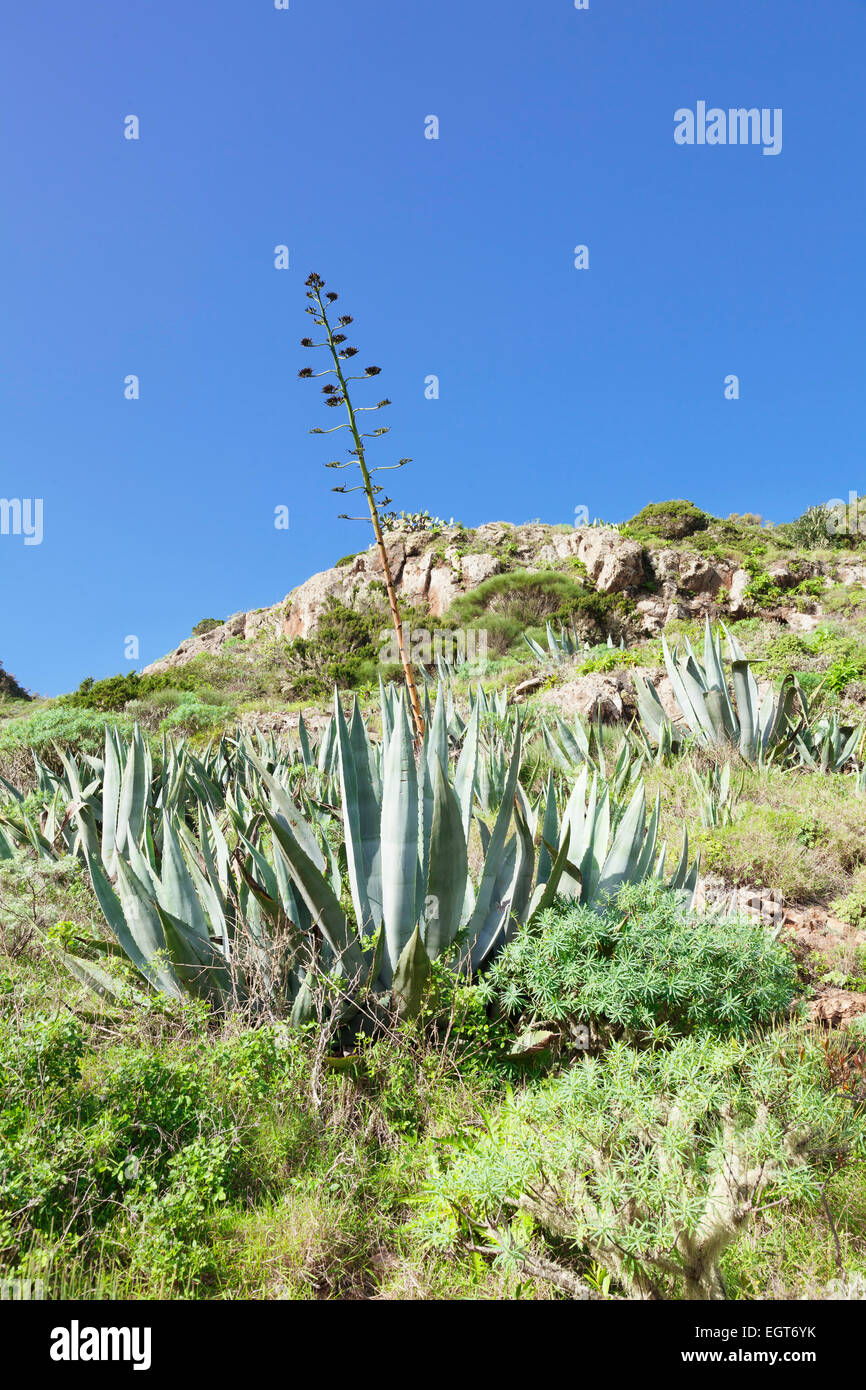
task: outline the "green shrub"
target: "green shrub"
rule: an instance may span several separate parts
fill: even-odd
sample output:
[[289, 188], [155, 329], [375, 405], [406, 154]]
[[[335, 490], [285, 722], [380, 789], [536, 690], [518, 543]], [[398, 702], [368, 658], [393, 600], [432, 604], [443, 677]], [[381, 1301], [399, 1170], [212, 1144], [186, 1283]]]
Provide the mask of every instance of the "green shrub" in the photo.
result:
[[118, 712], [124, 710], [128, 703], [165, 690], [193, 690], [196, 685], [195, 677], [188, 670], [175, 669], [170, 672], [141, 675], [134, 671], [120, 674], [95, 682], [90, 676], [83, 681], [76, 692], [59, 697], [57, 704], [66, 707], [89, 709], [105, 712]]
[[681, 1040], [672, 1049], [638, 1053], [618, 1042], [599, 1060], [583, 1060], [555, 1079], [510, 1098], [481, 1128], [467, 1129], [433, 1166], [423, 1217], [433, 1243], [448, 1245], [456, 1237], [477, 1248], [482, 1242], [506, 1266], [545, 1278], [576, 1298], [614, 1289], [636, 1299], [717, 1299], [726, 1297], [722, 1255], [739, 1237], [764, 1198], [817, 1208], [823, 1184], [845, 1153], [864, 1153], [866, 1133], [862, 1112], [830, 1090], [825, 1054], [807, 1034], [781, 1032], [766, 1038], [720, 1039], [708, 1034]]
[[223, 625], [225, 620], [219, 620], [212, 618], [207, 618], [196, 623], [192, 630], [192, 636], [197, 637], [201, 636]]
[[627, 523], [628, 534], [638, 540], [680, 540], [706, 529], [714, 519], [687, 500], [673, 500], [647, 505]]
[[242, 1143], [256, 1129], [255, 1101], [276, 1094], [295, 1064], [293, 1049], [280, 1047], [271, 1029], [219, 1043], [189, 1045], [175, 1056], [146, 1047], [119, 1047], [95, 1054], [73, 1019], [32, 1019], [21, 1027], [14, 1018], [0, 1020], [0, 1173], [0, 1264], [14, 1264], [23, 1250], [49, 1240], [58, 1253], [97, 1256], [104, 1244], [126, 1246], [131, 1275], [184, 1283], [199, 1275], [209, 1261], [208, 1222], [216, 1209], [255, 1180], [241, 1162]]
[[859, 874], [855, 878], [850, 892], [830, 903], [830, 912], [843, 921], [855, 928], [861, 930], [866, 930], [866, 869]]
[[9, 700], [30, 700], [29, 694], [18, 682], [15, 677], [4, 669], [2, 661], [0, 661], [0, 703]]
[[298, 638], [286, 645], [286, 676], [289, 692], [295, 698], [329, 698], [335, 685], [342, 689], [350, 689], [374, 681], [378, 672], [379, 634], [387, 624], [383, 614], [358, 611], [348, 606], [332, 595], [323, 610], [313, 634], [308, 639]]
[[69, 1087], [79, 1080], [85, 1044], [80, 1024], [70, 1016], [50, 1019], [38, 1017], [26, 1019], [20, 1031], [3, 1030], [0, 1034], [0, 1091], [9, 1105], [17, 1102], [26, 1103], [34, 1086], [41, 1093], [52, 1087]]
[[545, 912], [532, 929], [522, 929], [490, 971], [484, 986], [507, 1010], [547, 1021], [577, 1020], [642, 1039], [661, 1039], [694, 1031], [739, 1032], [770, 1021], [791, 1003], [796, 971], [791, 955], [752, 920], [707, 915], [696, 917], [686, 912], [677, 896], [654, 881], [623, 889], [602, 913], [563, 899]]
[[787, 527], [788, 534], [794, 543], [806, 549], [815, 549], [826, 548], [834, 543], [834, 513], [824, 504], [812, 505]]
[[15, 785], [23, 787], [34, 782], [31, 750], [37, 752], [44, 762], [58, 773], [63, 769], [54, 744], [82, 753], [100, 754], [104, 747], [106, 725], [110, 724], [128, 736], [132, 733], [132, 722], [120, 716], [55, 704], [38, 710], [28, 717], [12, 719], [0, 725], [0, 774]]
[[623, 595], [601, 594], [586, 588], [569, 575], [548, 571], [536, 572], [515, 571], [491, 577], [472, 590], [454, 600], [448, 611], [448, 621], [453, 626], [486, 628], [488, 635], [488, 648], [500, 655], [521, 638], [526, 630], [545, 625], [547, 621], [574, 622], [585, 639], [619, 635], [622, 621], [632, 606]]
[[159, 727], [163, 731], [174, 736], [187, 736], [207, 731], [225, 724], [231, 717], [232, 711], [223, 704], [213, 705], [204, 703], [193, 695], [186, 695], [162, 720]]

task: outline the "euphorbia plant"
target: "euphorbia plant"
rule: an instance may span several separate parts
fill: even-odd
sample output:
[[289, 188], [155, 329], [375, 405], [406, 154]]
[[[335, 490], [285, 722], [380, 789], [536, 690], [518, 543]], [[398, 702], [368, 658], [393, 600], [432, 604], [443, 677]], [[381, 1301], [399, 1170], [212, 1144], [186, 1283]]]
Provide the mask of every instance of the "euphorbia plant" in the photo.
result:
[[[379, 427], [367, 435], [361, 431], [357, 418], [358, 413], [378, 410], [389, 405], [391, 401], [384, 399], [371, 406], [354, 406], [349, 393], [348, 382], [371, 380], [380, 374], [381, 367], [368, 366], [361, 375], [346, 375], [346, 364], [359, 353], [357, 348], [345, 345], [348, 340], [344, 331], [353, 321], [351, 315], [341, 314], [332, 327], [328, 310], [338, 299], [337, 292], [324, 292], [325, 281], [314, 272], [307, 279], [307, 296], [312, 302], [306, 310], [326, 335], [326, 339], [318, 344], [310, 338], [303, 338], [301, 345], [308, 348], [323, 347], [328, 349], [334, 366], [315, 373], [312, 367], [305, 367], [298, 373], [301, 378], [336, 377], [322, 388], [328, 407], [335, 408], [345, 405], [348, 421], [327, 431], [317, 427], [310, 433], [323, 434], [349, 428], [353, 440], [349, 462], [331, 461], [326, 467], [341, 469], [358, 465], [362, 482], [355, 487], [337, 486], [332, 490], [344, 493], [364, 491], [382, 564], [384, 580], [397, 637], [398, 649], [404, 673], [416, 733], [420, 739], [424, 733], [424, 721], [413, 670], [404, 642], [402, 624], [388, 553], [384, 538], [377, 499], [383, 490], [370, 476], [386, 468], [368, 468], [364, 439], [383, 437], [389, 432], [388, 427]], [[400, 468], [412, 460], [404, 458], [390, 468]], [[381, 506], [388, 506], [392, 499], [381, 498]], [[363, 520], [368, 518], [353, 518], [341, 513], [342, 519]]]

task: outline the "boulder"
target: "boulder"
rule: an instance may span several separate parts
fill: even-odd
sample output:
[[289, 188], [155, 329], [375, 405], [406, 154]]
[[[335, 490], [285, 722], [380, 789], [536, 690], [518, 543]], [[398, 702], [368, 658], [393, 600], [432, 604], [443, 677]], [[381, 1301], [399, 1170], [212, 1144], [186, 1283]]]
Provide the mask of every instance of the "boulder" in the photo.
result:
[[649, 566], [654, 576], [659, 583], [678, 583], [684, 557], [681, 553], [673, 549], [663, 549], [650, 551], [648, 556]]
[[445, 614], [453, 601], [461, 592], [460, 584], [455, 570], [449, 565], [438, 565], [431, 570], [429, 580], [427, 598], [431, 613], [439, 618]]
[[641, 631], [645, 634], [651, 636], [657, 635], [664, 628], [669, 604], [665, 600], [654, 597], [638, 600], [635, 608], [640, 616]]
[[580, 540], [578, 546], [578, 557], [585, 564], [589, 578], [601, 593], [614, 593], [641, 586], [644, 580], [643, 548], [638, 542], [621, 536], [615, 528], [607, 527], [580, 528]]
[[679, 574], [679, 584], [681, 588], [695, 595], [714, 596], [722, 585], [722, 572], [705, 558], [699, 555], [683, 556]]
[[820, 993], [810, 1003], [808, 1013], [809, 1020], [827, 1028], [846, 1027], [853, 1020], [866, 1012], [866, 994], [827, 986], [819, 987]]
[[728, 614], [733, 618], [745, 617], [749, 610], [749, 603], [745, 596], [752, 576], [746, 569], [738, 568], [733, 572], [728, 593]]
[[356, 578], [345, 566], [320, 572], [309, 579], [290, 595], [291, 605], [285, 625], [286, 636], [308, 638], [317, 624], [329, 598], [333, 596], [345, 602], [348, 585], [358, 582]]
[[432, 551], [428, 551], [406, 559], [401, 578], [401, 596], [410, 606], [419, 606], [427, 601], [433, 561]]
[[556, 687], [543, 699], [542, 704], [557, 710], [565, 719], [573, 718], [578, 713], [585, 721], [593, 721], [600, 715], [604, 722], [622, 721], [626, 712], [624, 694], [628, 689], [629, 683], [625, 677], [594, 673], [579, 676]]
[[460, 575], [463, 585], [468, 589], [476, 587], [486, 580], [502, 571], [502, 561], [497, 557], [488, 553], [473, 553], [465, 555], [460, 558]]

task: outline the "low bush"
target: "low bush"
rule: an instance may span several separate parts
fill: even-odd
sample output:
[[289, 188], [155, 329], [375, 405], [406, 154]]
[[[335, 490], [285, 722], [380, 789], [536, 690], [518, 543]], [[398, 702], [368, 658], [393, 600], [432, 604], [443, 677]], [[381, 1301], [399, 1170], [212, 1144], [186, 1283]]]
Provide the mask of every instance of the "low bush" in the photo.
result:
[[124, 710], [129, 702], [169, 689], [182, 690], [193, 690], [196, 685], [194, 675], [182, 668], [177, 668], [169, 672], [141, 675], [135, 671], [119, 674], [96, 682], [90, 677], [83, 681], [75, 693], [59, 697], [58, 705], [65, 707], [88, 709], [104, 712], [118, 712]]
[[769, 1023], [787, 1008], [793, 996], [796, 974], [792, 956], [755, 921], [714, 915], [691, 916], [678, 898], [655, 880], [623, 888], [603, 912], [562, 899], [541, 915], [535, 927], [521, 930], [490, 971], [483, 986], [508, 1012], [521, 1014], [534, 1023], [570, 1021], [592, 1023], [598, 1031], [623, 1033], [635, 1042], [664, 1040], [676, 1035], [711, 1029], [722, 1035]]
[[492, 577], [454, 601], [448, 611], [447, 618], [451, 626], [484, 628], [488, 634], [488, 647], [495, 654], [502, 655], [516, 642], [522, 642], [522, 634], [528, 629], [544, 627], [547, 621], [574, 623], [582, 640], [598, 640], [610, 635], [619, 636], [631, 605], [623, 595], [601, 594], [587, 588], [569, 575], [551, 571], [533, 572], [516, 571]]
[[26, 700], [30, 698], [27, 691], [19, 684], [14, 675], [4, 669], [2, 661], [0, 661], [0, 703], [9, 700]]
[[38, 753], [41, 759], [57, 773], [63, 768], [54, 745], [70, 748], [80, 753], [99, 754], [104, 748], [106, 724], [111, 724], [127, 736], [132, 733], [132, 721], [116, 714], [100, 713], [90, 709], [65, 706], [58, 704], [38, 709], [28, 717], [8, 720], [0, 726], [0, 775], [18, 787], [33, 786], [34, 780], [32, 752]]
[[861, 1112], [832, 1090], [822, 1049], [805, 1034], [781, 1033], [764, 1038], [720, 1039], [707, 1034], [681, 1040], [671, 1050], [638, 1052], [618, 1042], [599, 1060], [583, 1060], [558, 1078], [509, 1099], [481, 1128], [467, 1133], [433, 1165], [425, 1214], [433, 1243], [461, 1242], [497, 1251], [502, 1265], [545, 1278], [575, 1299], [620, 1293], [633, 1298], [719, 1299], [727, 1296], [722, 1258], [767, 1196], [774, 1202], [817, 1207], [824, 1183], [845, 1153], [862, 1155], [866, 1147], [866, 1126]]
[[714, 518], [687, 500], [673, 500], [647, 505], [627, 523], [627, 533], [637, 540], [663, 540], [668, 541], [684, 539], [708, 528]]

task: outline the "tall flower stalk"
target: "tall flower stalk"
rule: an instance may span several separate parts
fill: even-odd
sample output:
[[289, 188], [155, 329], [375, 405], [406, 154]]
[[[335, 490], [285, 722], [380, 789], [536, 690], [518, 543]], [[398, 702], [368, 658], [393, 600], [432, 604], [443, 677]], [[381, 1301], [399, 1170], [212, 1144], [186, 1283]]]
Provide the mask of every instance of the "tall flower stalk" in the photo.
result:
[[[341, 314], [332, 327], [328, 310], [339, 298], [334, 291], [324, 293], [325, 281], [314, 272], [307, 278], [307, 298], [313, 302], [305, 310], [325, 332], [326, 340], [316, 343], [310, 338], [302, 339], [301, 346], [308, 348], [327, 347], [334, 366], [318, 373], [308, 366], [299, 371], [300, 378], [336, 377], [336, 382], [328, 382], [322, 389], [327, 407], [345, 406], [348, 421], [328, 430], [314, 428], [312, 434], [327, 434], [349, 428], [353, 440], [349, 462], [331, 461], [325, 467], [342, 469], [359, 466], [362, 482], [356, 486], [337, 485], [333, 490], [342, 493], [364, 491], [379, 552], [402, 665], [417, 735], [422, 739], [424, 732], [424, 719], [413, 670], [404, 642], [403, 629], [390, 563], [379, 515], [379, 507], [391, 504], [392, 498], [378, 498], [384, 489], [371, 478], [373, 474], [403, 467], [411, 459], [403, 458], [395, 465], [372, 468], [367, 465], [365, 439], [384, 437], [389, 431], [388, 427], [379, 427], [369, 433], [362, 432], [357, 417], [362, 412], [377, 411], [391, 404], [387, 398], [372, 406], [354, 406], [349, 393], [349, 382], [371, 380], [380, 374], [381, 368], [375, 366], [367, 367], [361, 375], [348, 375], [344, 367], [359, 352], [356, 347], [344, 346], [348, 340], [344, 331], [353, 321], [351, 315]], [[343, 512], [341, 519], [367, 521], [367, 517], [350, 517]]]

